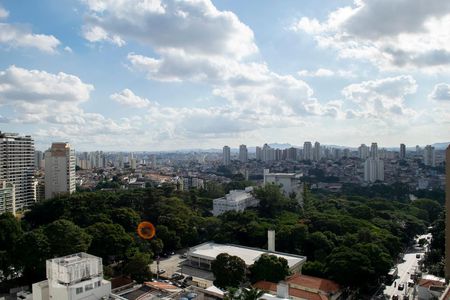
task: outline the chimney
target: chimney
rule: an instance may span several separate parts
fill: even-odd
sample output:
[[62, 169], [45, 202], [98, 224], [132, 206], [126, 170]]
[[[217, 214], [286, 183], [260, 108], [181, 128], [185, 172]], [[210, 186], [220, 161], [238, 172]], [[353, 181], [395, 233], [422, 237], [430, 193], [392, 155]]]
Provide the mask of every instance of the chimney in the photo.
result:
[[277, 296], [278, 298], [287, 299], [289, 298], [289, 287], [286, 281], [280, 281], [277, 285]]
[[275, 230], [268, 230], [268, 251], [275, 252]]

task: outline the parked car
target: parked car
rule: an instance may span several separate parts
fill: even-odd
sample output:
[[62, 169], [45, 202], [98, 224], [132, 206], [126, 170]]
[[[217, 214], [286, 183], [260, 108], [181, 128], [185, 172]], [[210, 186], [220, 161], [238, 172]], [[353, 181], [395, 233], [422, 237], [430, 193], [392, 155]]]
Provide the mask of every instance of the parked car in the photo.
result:
[[399, 296], [395, 294], [395, 295], [392, 296], [392, 300], [399, 300]]
[[398, 286], [398, 290], [401, 290], [399, 291], [404, 290], [404, 283], [400, 283]]
[[416, 258], [420, 259], [421, 257], [421, 255], [420, 254], [416, 254]]
[[158, 272], [158, 274], [164, 274], [166, 271], [164, 269], [160, 269]]

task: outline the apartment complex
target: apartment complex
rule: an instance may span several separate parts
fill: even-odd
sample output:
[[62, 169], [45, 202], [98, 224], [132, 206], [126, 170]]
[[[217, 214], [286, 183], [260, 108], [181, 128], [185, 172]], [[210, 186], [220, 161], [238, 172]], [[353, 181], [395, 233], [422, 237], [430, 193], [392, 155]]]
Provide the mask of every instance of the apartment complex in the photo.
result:
[[35, 165], [34, 154], [34, 142], [31, 136], [20, 136], [15, 133], [4, 133], [0, 132], [0, 181], [4, 181], [10, 184], [14, 185], [15, 203], [15, 210], [21, 210], [26, 209], [36, 201], [34, 188], [33, 175]]

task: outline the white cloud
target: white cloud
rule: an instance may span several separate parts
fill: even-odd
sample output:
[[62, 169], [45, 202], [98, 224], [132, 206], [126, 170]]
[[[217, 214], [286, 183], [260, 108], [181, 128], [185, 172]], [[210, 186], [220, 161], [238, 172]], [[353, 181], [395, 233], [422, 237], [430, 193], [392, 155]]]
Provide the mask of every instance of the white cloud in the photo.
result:
[[324, 68], [320, 68], [315, 71], [301, 70], [298, 73], [298, 75], [304, 77], [327, 77], [334, 76], [335, 74], [335, 72], [329, 69]]
[[24, 26], [12, 24], [4, 23], [0, 23], [0, 43], [8, 45], [14, 48], [20, 47], [29, 48], [35, 48], [41, 51], [49, 53], [56, 53], [57, 48], [60, 44], [60, 41], [52, 35], [39, 34], [35, 34], [31, 32], [31, 30]]
[[73, 53], [73, 51], [70, 47], [66, 46], [65, 48], [64, 46], [64, 51], [68, 52], [69, 53]]
[[432, 92], [428, 95], [428, 99], [432, 100], [443, 101], [450, 101], [450, 84], [444, 83], [440, 83], [435, 85]]
[[348, 119], [361, 117], [364, 118], [370, 118], [389, 121], [393, 124], [396, 122], [406, 120], [399, 120], [402, 118], [409, 118], [417, 115], [417, 113], [406, 105], [405, 102], [407, 96], [415, 93], [417, 89], [416, 81], [410, 75], [403, 75], [401, 76], [385, 78], [376, 80], [366, 81], [356, 84], [351, 84], [343, 89], [342, 93], [346, 99], [352, 101], [358, 106], [358, 110], [347, 110], [346, 115]]
[[9, 15], [9, 11], [7, 11], [7, 10], [0, 6], [0, 19], [4, 19], [8, 17]]
[[150, 106], [151, 104], [150, 100], [146, 99], [147, 98], [142, 98], [136, 95], [129, 89], [124, 89], [119, 93], [115, 93], [110, 96], [111, 99], [119, 103], [120, 104], [137, 108], [145, 108]]
[[20, 114], [13, 121], [24, 123], [42, 122], [49, 118], [55, 116], [72, 118], [71, 114], [81, 113], [79, 104], [88, 100], [91, 92], [94, 88], [92, 85], [84, 83], [76, 76], [68, 74], [62, 72], [55, 74], [37, 70], [30, 70], [13, 66], [11, 66], [5, 70], [0, 72], [0, 106], [8, 105], [14, 108]]
[[115, 0], [85, 0], [88, 8], [85, 24], [83, 30], [85, 38], [92, 42], [108, 41], [121, 46], [127, 41], [133, 40], [152, 47], [159, 52], [163, 50], [176, 49], [189, 53], [194, 53], [198, 55], [215, 56], [224, 55], [230, 57], [241, 58], [257, 52], [252, 30], [240, 21], [234, 13], [227, 11], [219, 11], [209, 0], [183, 1], [168, 0], [164, 1], [152, 0], [154, 1], [144, 0], [135, 1], [131, 6], [127, 1]]
[[377, 1], [357, 0], [354, 5], [340, 8], [330, 13], [324, 22], [303, 17], [290, 28], [295, 31], [302, 31], [312, 35], [321, 47], [332, 48], [337, 50], [340, 57], [362, 59], [367, 60], [383, 70], [415, 69], [419, 67], [421, 71], [430, 72], [445, 72], [450, 62], [450, 34], [446, 28], [450, 27], [450, 2], [438, 0], [401, 0], [395, 1], [381, 0]]

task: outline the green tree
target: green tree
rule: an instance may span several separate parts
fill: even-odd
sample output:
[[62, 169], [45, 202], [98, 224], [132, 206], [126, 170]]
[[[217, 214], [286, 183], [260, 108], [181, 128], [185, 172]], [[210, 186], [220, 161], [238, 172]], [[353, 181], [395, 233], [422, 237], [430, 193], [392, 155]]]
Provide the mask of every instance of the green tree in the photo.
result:
[[12, 274], [12, 269], [16, 263], [17, 259], [15, 252], [17, 248], [17, 245], [23, 233], [20, 224], [14, 216], [10, 213], [5, 213], [0, 215], [0, 271], [4, 276], [8, 276]]
[[430, 221], [436, 220], [438, 218], [442, 211], [442, 206], [436, 201], [428, 199], [418, 199], [412, 202], [413, 206], [424, 210], [428, 212], [428, 216]]
[[138, 213], [134, 210], [130, 208], [126, 208], [122, 207], [121, 208], [117, 208], [112, 210], [111, 213], [111, 218], [113, 222], [118, 224], [122, 226], [126, 232], [135, 232], [139, 223], [141, 218], [140, 217]]
[[370, 258], [363, 254], [349, 247], [342, 246], [334, 249], [327, 259], [326, 266], [326, 272], [331, 279], [344, 286], [353, 288], [358, 287], [367, 286], [375, 271], [371, 267]]
[[89, 253], [102, 257], [104, 260], [108, 260], [110, 256], [119, 257], [123, 257], [127, 248], [129, 247], [132, 242], [132, 238], [127, 234], [121, 225], [117, 224], [95, 223], [86, 229], [87, 233], [92, 236], [92, 242], [89, 248]]
[[319, 261], [307, 261], [302, 267], [302, 274], [307, 275], [318, 277], [325, 277], [325, 264]]
[[242, 289], [241, 296], [241, 300], [257, 300], [261, 298], [264, 294], [265, 292], [256, 288], [250, 287], [251, 288]]
[[258, 260], [249, 268], [252, 282], [256, 282], [261, 280], [270, 281], [276, 283], [283, 279], [290, 274], [288, 263], [286, 259], [269, 254], [262, 254]]
[[45, 279], [46, 269], [46, 260], [52, 257], [51, 254], [50, 243], [42, 228], [40, 228], [27, 232], [20, 238], [17, 254], [20, 259], [23, 270], [23, 275], [28, 280], [34, 282]]
[[246, 266], [244, 261], [240, 258], [236, 256], [231, 256], [226, 253], [220, 253], [216, 258], [211, 265], [212, 271], [215, 277], [214, 284], [221, 288], [233, 287], [237, 287], [246, 280]]
[[92, 238], [81, 228], [76, 225], [72, 222], [64, 219], [60, 219], [51, 223], [43, 227], [44, 232], [48, 239], [50, 246], [50, 255], [54, 257], [58, 257], [67, 255], [79, 252], [86, 252], [90, 245]]
[[150, 280], [152, 275], [149, 266], [152, 262], [151, 255], [147, 253], [143, 253], [138, 251], [132, 256], [126, 262], [123, 270], [124, 274], [128, 275], [139, 283]]

